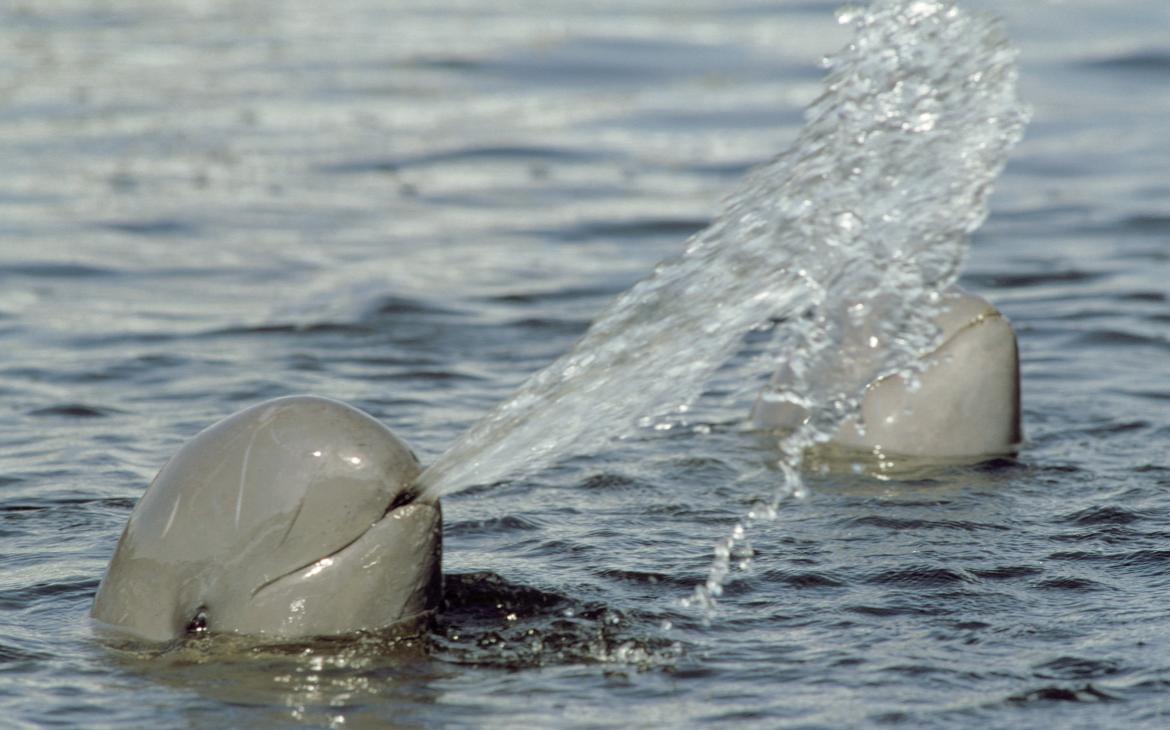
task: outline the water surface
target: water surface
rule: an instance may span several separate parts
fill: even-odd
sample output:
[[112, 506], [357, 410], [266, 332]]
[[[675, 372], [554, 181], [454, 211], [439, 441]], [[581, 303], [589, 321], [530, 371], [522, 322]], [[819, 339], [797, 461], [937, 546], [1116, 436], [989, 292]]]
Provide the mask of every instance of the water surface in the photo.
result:
[[680, 603], [707, 575], [713, 548], [750, 505], [779, 486], [775, 449], [746, 430], [746, 411], [727, 406], [717, 378], [684, 428], [650, 433], [491, 487], [473, 487], [445, 501], [448, 606], [435, 629], [410, 646], [310, 645], [203, 662], [199, 653], [140, 662], [94, 643], [85, 613], [133, 500], [176, 447], [207, 424], [262, 398], [310, 391], [352, 402], [391, 425], [430, 462], [523, 379], [565, 351], [607, 303], [709, 221], [744, 172], [790, 144], [819, 85], [819, 59], [846, 40], [829, 3], [528, 3], [372, 3], [336, 3], [25, 3], [0, 10], [0, 388], [6, 413], [0, 424], [0, 704], [12, 726], [579, 726], [732, 724], [763, 727], [977, 726], [1160, 727], [1170, 675], [1164, 597], [1170, 578], [1168, 424], [1170, 149], [1164, 142], [1169, 13], [1161, 3], [967, 3], [1000, 13], [1021, 53], [1021, 93], [1034, 117], [991, 201], [992, 215], [975, 237], [962, 282], [996, 301], [1021, 334], [1026, 443], [1018, 458], [885, 480], [845, 473], [808, 475], [809, 495], [750, 532], [751, 566], [731, 576], [714, 622]]

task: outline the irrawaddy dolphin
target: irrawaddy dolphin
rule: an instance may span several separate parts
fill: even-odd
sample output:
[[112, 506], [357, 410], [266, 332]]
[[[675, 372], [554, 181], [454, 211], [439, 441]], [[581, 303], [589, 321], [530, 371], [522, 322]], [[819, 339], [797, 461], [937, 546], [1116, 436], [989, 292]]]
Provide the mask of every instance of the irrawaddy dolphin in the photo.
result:
[[438, 504], [412, 500], [411, 486], [421, 470], [415, 455], [382, 424], [357, 409], [325, 398], [296, 396], [268, 401], [242, 411], [204, 430], [183, 446], [163, 468], [133, 510], [93, 603], [92, 616], [103, 626], [142, 640], [163, 642], [207, 631], [267, 636], [278, 639], [342, 634], [364, 629], [378, 629], [422, 618], [435, 609], [440, 597], [441, 516]]
[[[917, 376], [917, 387], [913, 387], [900, 375], [890, 375], [868, 384], [858, 416], [846, 419], [833, 438], [833, 443], [848, 448], [893, 455], [945, 458], [967, 458], [1013, 452], [1021, 440], [1019, 357], [1017, 339], [1010, 322], [985, 299], [954, 286], [943, 293], [942, 309], [934, 321], [941, 331], [938, 346], [931, 352], [923, 354], [925, 369]], [[753, 409], [753, 422], [761, 429], [792, 430], [808, 416], [803, 409], [793, 403], [771, 401], [763, 395]], [[784, 386], [782, 369], [773, 379], [772, 386]]]
[[[423, 619], [436, 609], [441, 591], [441, 515], [438, 503], [416, 498], [412, 488], [421, 468], [409, 448], [377, 420], [347, 405], [319, 397], [295, 396], [268, 401], [239, 412], [201, 432], [181, 448], [156, 477], [134, 509], [96, 595], [91, 615], [104, 627], [142, 640], [164, 642], [206, 632], [239, 633], [281, 640], [382, 629]], [[1020, 439], [1018, 361], [1015, 335], [1009, 323], [987, 301], [954, 289], [946, 294], [946, 309], [938, 318], [943, 343], [929, 354], [916, 391], [895, 375], [869, 384], [862, 406], [863, 430], [856, 419], [842, 425], [835, 440], [845, 446], [924, 456], [969, 456], [1009, 452]], [[789, 429], [806, 415], [797, 408], [760, 399], [753, 415], [758, 426]]]

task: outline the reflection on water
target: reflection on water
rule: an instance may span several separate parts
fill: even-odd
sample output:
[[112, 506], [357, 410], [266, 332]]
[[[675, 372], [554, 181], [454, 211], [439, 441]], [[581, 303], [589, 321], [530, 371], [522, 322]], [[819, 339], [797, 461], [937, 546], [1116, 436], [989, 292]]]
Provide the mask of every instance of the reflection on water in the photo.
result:
[[152, 647], [107, 644], [106, 660], [127, 674], [231, 707], [279, 709], [272, 717], [286, 716], [309, 724], [384, 727], [385, 715], [365, 711], [370, 705], [406, 707], [393, 721], [396, 726], [410, 727], [426, 721], [416, 708], [428, 706], [443, 699], [437, 685], [458, 675], [459, 666], [517, 670], [578, 665], [612, 666], [616, 672], [638, 672], [674, 666], [682, 655], [679, 643], [660, 636], [642, 617], [624, 615], [597, 602], [591, 604], [513, 584], [490, 572], [447, 575], [443, 608], [434, 625], [422, 631], [393, 630], [295, 643], [268, 644], [252, 638], [220, 635]]
[[[422, 637], [392, 639], [374, 636], [363, 636], [332, 643], [320, 641], [301, 645], [257, 646], [223, 637], [169, 649], [163, 653], [118, 655], [111, 651], [109, 658], [119, 668], [131, 674], [226, 707], [254, 708], [267, 714], [270, 722], [283, 718], [315, 725], [338, 726], [373, 726], [371, 719], [362, 715], [361, 708], [371, 704], [391, 704], [409, 708], [432, 703], [439, 697], [431, 685], [444, 677], [441, 666], [429, 661]], [[419, 721], [409, 709], [397, 719], [403, 727], [413, 726]], [[192, 708], [189, 720], [200, 724], [200, 710]]]

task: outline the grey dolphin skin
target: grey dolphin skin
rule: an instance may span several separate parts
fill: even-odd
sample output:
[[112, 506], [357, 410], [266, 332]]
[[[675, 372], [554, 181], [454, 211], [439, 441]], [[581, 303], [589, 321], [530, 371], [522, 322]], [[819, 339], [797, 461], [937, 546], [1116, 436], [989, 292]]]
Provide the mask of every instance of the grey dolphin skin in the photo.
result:
[[[889, 455], [966, 459], [1015, 452], [1022, 438], [1018, 347], [1015, 333], [1009, 321], [987, 301], [956, 286], [943, 293], [943, 310], [934, 321], [941, 331], [941, 343], [931, 352], [921, 355], [927, 368], [919, 374], [917, 386], [912, 388], [900, 375], [891, 375], [868, 384], [859, 415], [846, 419], [835, 435], [832, 442], [849, 449]], [[801, 407], [791, 403], [770, 401], [763, 395], [754, 406], [753, 421], [759, 429], [792, 430], [808, 416]], [[773, 385], [783, 385], [783, 370], [773, 378]]]
[[277, 639], [344, 634], [360, 630], [375, 630], [419, 619], [436, 609], [441, 591], [441, 515], [439, 505], [410, 500], [410, 488], [421, 469], [414, 454], [382, 424], [358, 410], [326, 398], [295, 396], [268, 401], [242, 411], [206, 429], [183, 446], [163, 468], [134, 508], [94, 600], [92, 615], [100, 627], [141, 640], [163, 642], [206, 631], [258, 635]]

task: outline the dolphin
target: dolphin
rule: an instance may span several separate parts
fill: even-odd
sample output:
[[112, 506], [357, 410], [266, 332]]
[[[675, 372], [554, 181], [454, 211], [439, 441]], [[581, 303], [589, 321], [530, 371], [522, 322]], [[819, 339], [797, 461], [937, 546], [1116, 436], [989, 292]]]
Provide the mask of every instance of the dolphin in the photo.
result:
[[415, 499], [411, 488], [421, 469], [414, 453], [380, 422], [353, 407], [321, 397], [289, 396], [257, 404], [210, 426], [181, 447], [155, 478], [133, 510], [96, 595], [91, 613], [100, 628], [148, 642], [165, 642], [210, 631], [261, 636], [279, 640], [383, 629], [422, 621], [437, 607], [441, 592], [441, 512], [438, 504]]
[[[1015, 452], [1021, 440], [1019, 359], [1017, 339], [1011, 323], [989, 301], [954, 286], [943, 292], [942, 312], [934, 319], [941, 332], [938, 347], [923, 356], [925, 368], [918, 376], [915, 388], [899, 373], [881, 378], [866, 386], [859, 414], [844, 420], [831, 442], [848, 449], [888, 455], [950, 459], [964, 459]], [[757, 428], [771, 430], [794, 430], [808, 415], [799, 405], [760, 396], [753, 409], [752, 420]], [[785, 385], [783, 369], [772, 378], [772, 387]]]

